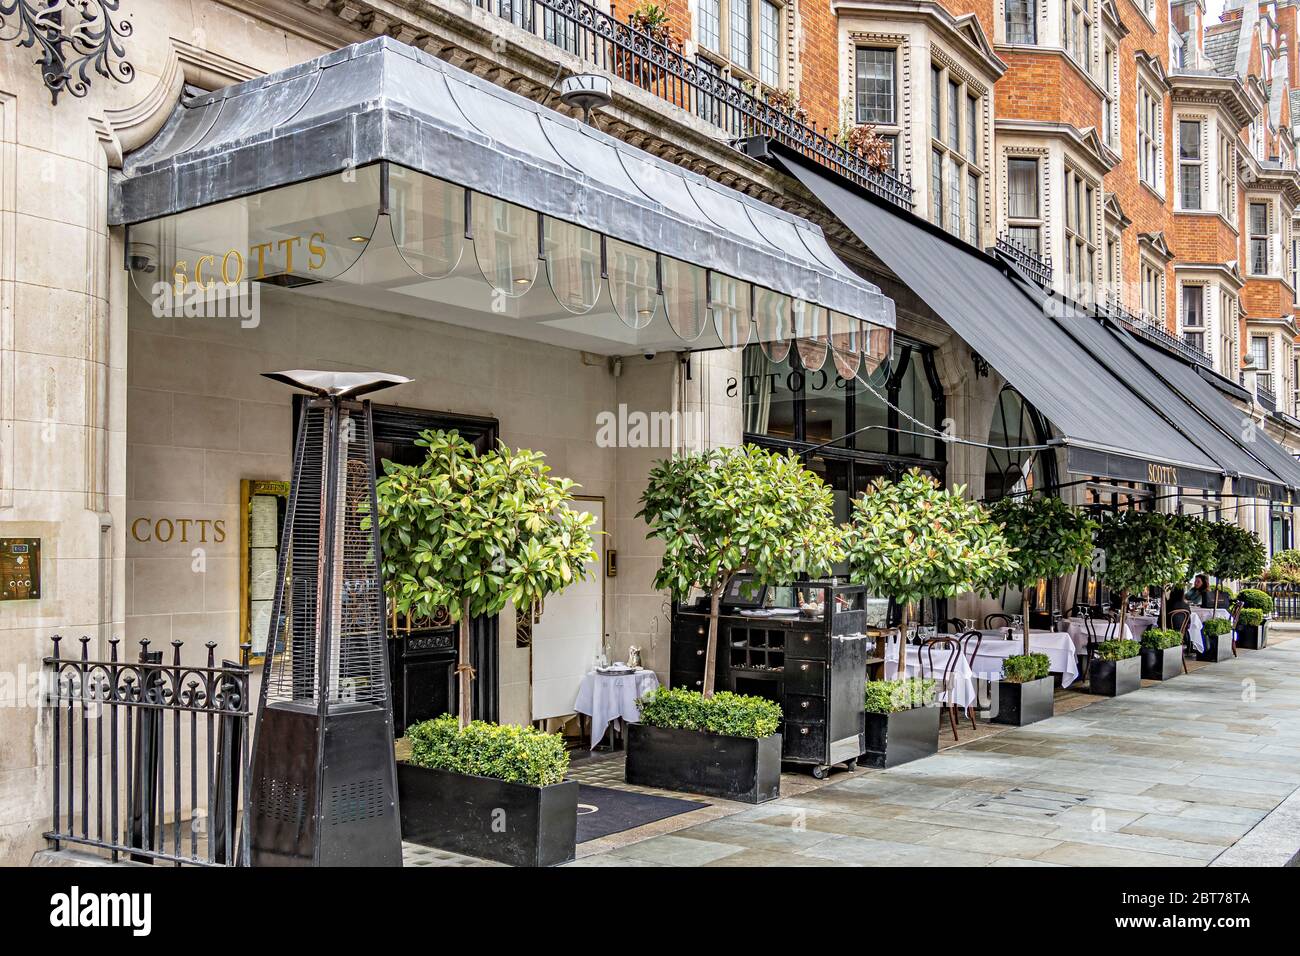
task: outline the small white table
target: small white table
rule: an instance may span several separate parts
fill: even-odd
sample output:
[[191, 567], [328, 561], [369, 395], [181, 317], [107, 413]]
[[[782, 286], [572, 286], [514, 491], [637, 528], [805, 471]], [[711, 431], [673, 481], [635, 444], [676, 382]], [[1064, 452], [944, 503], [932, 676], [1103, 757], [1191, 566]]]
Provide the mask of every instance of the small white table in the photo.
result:
[[[941, 702], [965, 708], [978, 702], [971, 667], [964, 654], [959, 654], [953, 671], [950, 691], [945, 691], [941, 688], [938, 695]], [[924, 666], [926, 679], [934, 678], [939, 686], [952, 653], [948, 648], [936, 647], [931, 651], [909, 644], [906, 650], [906, 677], [919, 677], [921, 673], [921, 652], [925, 653]], [[886, 642], [885, 677], [891, 680], [897, 677], [898, 666], [897, 641]]]
[[[1062, 674], [1062, 687], [1069, 687], [1079, 675], [1075, 644], [1070, 634], [1050, 631], [1030, 630], [1030, 652], [1045, 654], [1050, 659], [1049, 672]], [[989, 630], [980, 632], [984, 637], [976, 653], [972, 670], [981, 679], [991, 681], [1001, 680], [1004, 658], [1023, 653], [1023, 635], [1017, 631], [1009, 641], [1004, 630]]]
[[591, 717], [591, 749], [595, 749], [612, 721], [619, 719], [629, 722], [639, 722], [641, 716], [635, 701], [651, 693], [659, 687], [658, 677], [653, 670], [638, 669], [634, 674], [612, 675], [591, 671], [582, 678], [574, 704], [574, 712]]

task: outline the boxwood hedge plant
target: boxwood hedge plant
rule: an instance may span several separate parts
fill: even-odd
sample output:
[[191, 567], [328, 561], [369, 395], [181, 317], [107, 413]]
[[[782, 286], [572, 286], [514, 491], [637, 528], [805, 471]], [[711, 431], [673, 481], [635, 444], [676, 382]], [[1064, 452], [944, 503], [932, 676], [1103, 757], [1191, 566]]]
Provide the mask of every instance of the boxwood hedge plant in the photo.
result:
[[1231, 632], [1232, 628], [1232, 623], [1229, 619], [1215, 617], [1205, 621], [1202, 627], [1202, 633], [1203, 637], [1217, 637]]
[[1141, 651], [1141, 646], [1137, 641], [1121, 639], [1102, 641], [1095, 646], [1094, 656], [1097, 660], [1106, 661], [1117, 661], [1139, 656]]
[[1258, 610], [1265, 614], [1271, 613], [1274, 608], [1274, 601], [1267, 592], [1254, 588], [1246, 588], [1237, 593], [1237, 599], [1245, 608]]
[[736, 737], [763, 738], [776, 732], [783, 716], [779, 704], [765, 698], [723, 691], [707, 697], [700, 692], [681, 688], [661, 687], [637, 701], [642, 724], [663, 728], [691, 730]]
[[571, 479], [552, 477], [542, 453], [499, 446], [482, 453], [455, 431], [423, 431], [414, 444], [427, 449], [425, 460], [408, 466], [384, 461], [385, 475], [377, 481], [385, 586], [399, 613], [427, 619], [444, 607], [458, 627], [458, 691], [460, 726], [469, 726], [472, 682], [470, 623], [474, 617], [497, 615], [510, 601], [522, 613], [586, 575], [596, 556], [590, 530], [595, 515], [570, 508], [577, 486]]
[[1004, 660], [1002, 680], [1009, 683], [1024, 683], [1047, 677], [1050, 672], [1050, 659], [1047, 655], [1038, 653], [1009, 656]]
[[462, 728], [455, 717], [445, 715], [407, 728], [407, 737], [411, 745], [410, 763], [416, 766], [495, 778], [505, 781], [541, 787], [561, 783], [570, 764], [562, 735], [545, 733], [530, 726], [502, 725], [476, 720]]
[[637, 517], [647, 522], [650, 537], [659, 539], [665, 548], [653, 586], [670, 591], [676, 600], [685, 600], [696, 587], [709, 596], [709, 616], [702, 692], [712, 697], [715, 680], [719, 605], [731, 577], [747, 572], [754, 586], [786, 584], [805, 574], [816, 577], [831, 573], [834, 563], [842, 559], [841, 532], [835, 522], [832, 490], [793, 453], [780, 454], [749, 445], [742, 448], [722, 448], [681, 455], [657, 463], [651, 470]]
[[[991, 519], [1002, 526], [1002, 532], [1007, 542], [1014, 550], [1014, 562], [993, 579], [996, 586], [1012, 586], [1026, 592], [1042, 579], [1053, 579], [1073, 572], [1088, 561], [1092, 552], [1096, 523], [1057, 497], [1042, 496], [1019, 498], [1001, 498], [989, 508]], [[1026, 612], [1023, 616], [1023, 655], [1030, 655], [1030, 615]]]
[[1249, 627], [1258, 627], [1262, 625], [1265, 617], [1265, 612], [1257, 607], [1246, 607], [1241, 610], [1238, 620], [1239, 625], [1243, 625]]
[[936, 680], [929, 678], [910, 677], [897, 679], [865, 682], [865, 709], [867, 713], [886, 715], [932, 704], [935, 699]]
[[1143, 650], [1160, 651], [1169, 648], [1178, 646], [1183, 642], [1180, 633], [1176, 630], [1164, 628], [1150, 628], [1141, 635], [1140, 644]]

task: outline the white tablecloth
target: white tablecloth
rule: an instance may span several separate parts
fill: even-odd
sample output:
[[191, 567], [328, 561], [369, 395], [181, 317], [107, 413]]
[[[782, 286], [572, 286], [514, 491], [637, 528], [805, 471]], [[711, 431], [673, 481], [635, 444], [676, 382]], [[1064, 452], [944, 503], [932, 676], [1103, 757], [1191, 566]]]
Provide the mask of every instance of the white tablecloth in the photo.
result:
[[[950, 692], [939, 691], [939, 699], [944, 703], [953, 703], [960, 707], [966, 707], [975, 704], [977, 700], [972, 671], [964, 655], [959, 655], [953, 672]], [[908, 644], [906, 677], [920, 677], [921, 652], [924, 650], [924, 662], [925, 676], [940, 681], [948, 664], [952, 651], [938, 646], [932, 652]], [[885, 677], [891, 680], [897, 678], [897, 642], [891, 641], [886, 644]]]
[[[1074, 642], [1069, 634], [1049, 631], [1030, 630], [1030, 652], [1048, 655], [1050, 672], [1062, 674], [1062, 687], [1068, 687], [1076, 680], [1079, 674]], [[1005, 630], [981, 631], [984, 636], [974, 660], [972, 671], [981, 679], [992, 681], [1000, 679], [1002, 674], [1002, 661], [1007, 657], [1023, 653], [1023, 635], [1018, 631], [1010, 641], [1005, 639]]]
[[640, 714], [636, 704], [637, 699], [650, 693], [659, 687], [659, 681], [654, 671], [641, 669], [632, 674], [615, 676], [589, 672], [582, 678], [574, 706], [574, 712], [591, 716], [591, 746], [593, 750], [603, 737], [610, 722], [620, 718], [629, 722], [639, 722]]
[[[1086, 650], [1089, 637], [1086, 624], [1083, 618], [1063, 618], [1059, 625], [1059, 630], [1064, 633], [1068, 633], [1073, 641], [1077, 652], [1081, 653]], [[1092, 623], [1098, 641], [1107, 640], [1108, 628], [1112, 627], [1105, 619], [1093, 618]], [[1131, 628], [1125, 624], [1122, 634], [1123, 639], [1133, 640]]]

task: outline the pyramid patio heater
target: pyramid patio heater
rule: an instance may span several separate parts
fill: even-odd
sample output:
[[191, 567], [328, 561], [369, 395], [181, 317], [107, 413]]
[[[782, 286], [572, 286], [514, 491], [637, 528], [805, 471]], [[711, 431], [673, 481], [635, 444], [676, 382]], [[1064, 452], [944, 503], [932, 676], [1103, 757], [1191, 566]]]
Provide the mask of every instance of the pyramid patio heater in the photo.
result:
[[410, 381], [385, 373], [292, 370], [265, 376], [311, 393], [302, 404], [295, 445], [289, 503], [282, 536], [256, 726], [250, 782], [252, 789], [248, 831], [252, 866], [301, 865], [401, 865], [401, 852], [378, 526], [369, 518], [377, 513], [371, 411], [362, 394]]

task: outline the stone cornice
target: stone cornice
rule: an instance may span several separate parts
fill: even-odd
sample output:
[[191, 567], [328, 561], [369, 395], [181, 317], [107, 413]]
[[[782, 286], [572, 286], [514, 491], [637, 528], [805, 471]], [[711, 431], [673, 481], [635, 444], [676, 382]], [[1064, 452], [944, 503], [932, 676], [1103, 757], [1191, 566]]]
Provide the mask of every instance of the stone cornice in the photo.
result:
[[1114, 154], [1104, 148], [1095, 129], [1091, 127], [1080, 129], [1069, 124], [1037, 120], [1027, 120], [1000, 118], [995, 121], [995, 128], [998, 134], [1009, 133], [1024, 136], [1039, 137], [1060, 140], [1071, 149], [1072, 155], [1084, 157], [1095, 167], [1094, 171], [1101, 175], [1108, 173], [1115, 166]]
[[990, 83], [1006, 73], [1007, 65], [998, 55], [974, 14], [955, 16], [938, 3], [928, 0], [832, 0], [831, 9], [841, 20], [858, 14], [877, 20], [887, 18], [922, 21], [934, 27], [949, 42], [962, 49], [963, 53], [980, 63], [987, 72]]
[[1244, 85], [1234, 77], [1225, 77], [1186, 73], [1175, 73], [1168, 76], [1171, 100], [1175, 104], [1194, 105], [1203, 108], [1217, 108], [1220, 113], [1234, 122], [1234, 131], [1238, 131], [1251, 122], [1258, 112], [1248, 96]]

